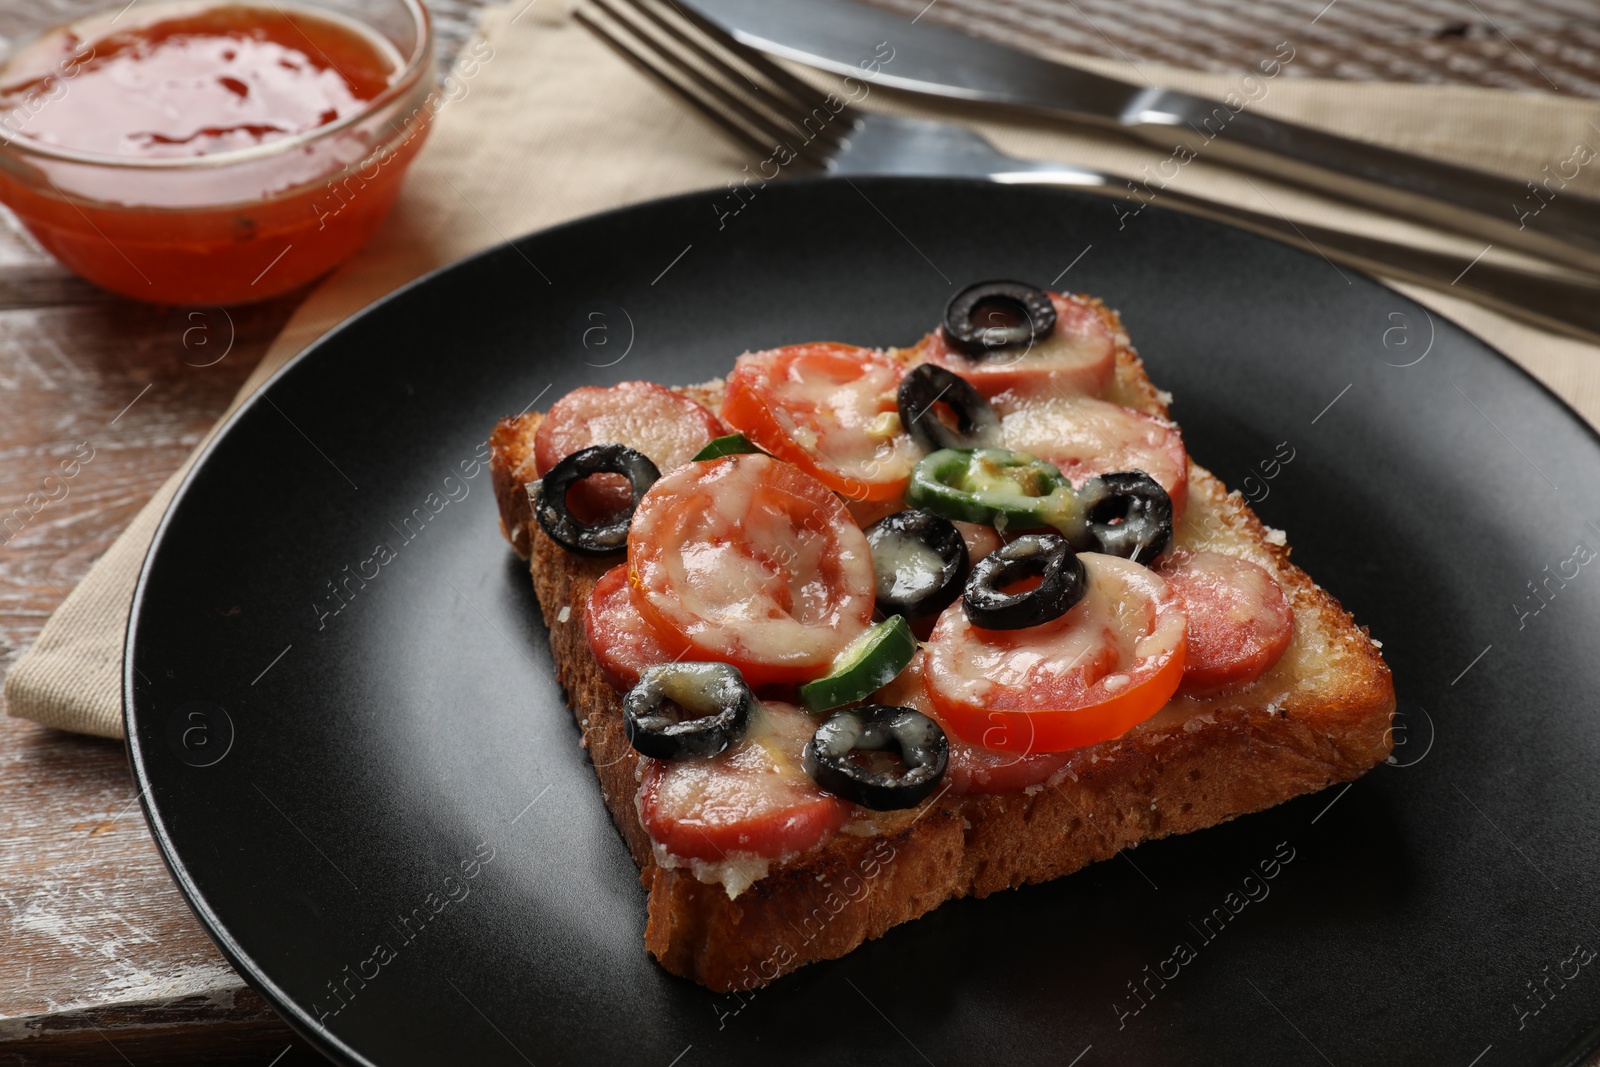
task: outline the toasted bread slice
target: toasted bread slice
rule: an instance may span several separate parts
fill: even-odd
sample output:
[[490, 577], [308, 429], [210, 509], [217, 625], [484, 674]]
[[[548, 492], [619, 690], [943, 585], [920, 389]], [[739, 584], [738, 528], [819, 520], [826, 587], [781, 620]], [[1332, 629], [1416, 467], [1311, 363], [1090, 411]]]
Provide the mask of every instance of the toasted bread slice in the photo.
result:
[[[659, 866], [635, 804], [638, 758], [624, 736], [620, 696], [603, 678], [585, 640], [582, 615], [594, 583], [611, 564], [574, 557], [550, 541], [532, 518], [523, 483], [534, 479], [533, 442], [538, 413], [502, 419], [491, 436], [491, 471], [505, 534], [519, 554], [529, 558], [557, 669], [615, 822], [638, 864], [649, 895], [646, 946], [668, 970], [720, 992], [759, 987], [805, 963], [842, 956], [864, 941], [953, 899], [1057, 878], [1147, 840], [1201, 829], [1361, 775], [1390, 753], [1393, 683], [1375, 642], [1332, 597], [1290, 562], [1283, 534], [1264, 527], [1238, 493], [1230, 493], [1215, 476], [1191, 462], [1188, 505], [1174, 545], [1223, 552], [1254, 561], [1275, 575], [1293, 606], [1296, 633], [1286, 653], [1260, 680], [1234, 693], [1205, 699], [1180, 698], [1124, 736], [1079, 750], [1046, 784], [1013, 794], [936, 796], [917, 810], [879, 814], [811, 851], [773, 868], [737, 895], [683, 867]], [[1167, 398], [1154, 388], [1111, 310], [1100, 311], [1120, 341], [1111, 400], [1165, 418]], [[720, 409], [721, 382], [679, 390], [711, 408]]]

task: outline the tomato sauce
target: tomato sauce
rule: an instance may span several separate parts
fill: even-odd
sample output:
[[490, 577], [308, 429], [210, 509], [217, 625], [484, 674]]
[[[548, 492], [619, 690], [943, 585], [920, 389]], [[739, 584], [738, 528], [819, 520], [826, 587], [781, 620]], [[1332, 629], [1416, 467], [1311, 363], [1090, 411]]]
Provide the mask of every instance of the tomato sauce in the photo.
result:
[[84, 22], [46, 33], [0, 67], [0, 139], [42, 173], [44, 182], [16, 166], [0, 167], [0, 195], [43, 244], [73, 270], [109, 288], [138, 298], [180, 303], [225, 303], [262, 298], [303, 284], [355, 250], [375, 228], [394, 200], [406, 162], [420, 145], [430, 114], [427, 107], [367, 130], [361, 115], [400, 78], [406, 63], [390, 41], [354, 22], [305, 8], [276, 5], [168, 3], [136, 7], [121, 26]]

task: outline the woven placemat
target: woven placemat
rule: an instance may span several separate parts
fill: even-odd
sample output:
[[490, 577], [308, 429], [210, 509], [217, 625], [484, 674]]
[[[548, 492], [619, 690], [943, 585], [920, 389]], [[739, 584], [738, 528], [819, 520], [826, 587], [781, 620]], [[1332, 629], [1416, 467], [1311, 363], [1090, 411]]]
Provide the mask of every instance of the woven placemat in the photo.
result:
[[1320, 0], [1265, 3], [1248, 0], [934, 0], [871, 0], [872, 4], [1010, 45], [1228, 73], [1244, 69], [1285, 40], [1303, 53], [1291, 76], [1422, 84], [1450, 84], [1539, 91], [1600, 98], [1600, 5], [1584, 0]]

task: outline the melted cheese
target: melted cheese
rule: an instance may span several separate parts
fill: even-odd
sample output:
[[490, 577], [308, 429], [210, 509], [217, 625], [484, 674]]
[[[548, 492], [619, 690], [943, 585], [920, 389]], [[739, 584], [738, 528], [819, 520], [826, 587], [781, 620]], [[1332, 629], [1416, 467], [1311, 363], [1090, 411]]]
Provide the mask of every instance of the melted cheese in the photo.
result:
[[1092, 476], [1117, 471], [1142, 470], [1158, 481], [1178, 505], [1186, 495], [1187, 455], [1176, 428], [1167, 422], [1105, 401], [1062, 394], [1024, 398], [1005, 393], [994, 400], [1001, 413], [1001, 441], [1005, 448], [1033, 454], [1057, 466], [1075, 486], [1080, 486]]
[[875, 568], [880, 575], [886, 573], [890, 576], [889, 588], [883, 591], [896, 600], [913, 600], [938, 587], [943, 573], [944, 561], [934, 549], [921, 540], [907, 536], [885, 537], [873, 552]]
[[697, 647], [707, 654], [731, 659], [751, 655], [768, 662], [826, 663], [863, 629], [875, 585], [865, 537], [836, 503], [828, 513], [796, 514], [794, 500], [771, 475], [777, 462], [766, 457], [746, 456], [708, 468], [694, 465], [659, 481], [649, 494], [648, 535], [664, 548], [652, 565], [664, 573], [651, 577], [645, 595]]
[[1113, 356], [1114, 341], [1097, 316], [1082, 315], [1063, 307], [1064, 299], [1056, 299], [1057, 323], [1051, 334], [1041, 340], [1001, 351], [987, 358], [992, 363], [1047, 370], [1068, 376], [1079, 373], [1098, 378]]
[[1144, 662], [1170, 653], [1184, 639], [1185, 615], [1179, 610], [1158, 613], [1158, 605], [1170, 597], [1165, 581], [1149, 570], [1130, 561], [1094, 553], [1081, 553], [1090, 584], [1084, 599], [1055, 621], [1017, 631], [984, 631], [972, 626], [958, 602], [942, 617], [929, 647], [931, 683], [949, 699], [971, 705], [992, 704], [995, 688], [1007, 689], [1006, 707], [1050, 709], [1058, 692], [1098, 686], [1108, 697], [1131, 683], [1129, 671]]
[[796, 359], [783, 379], [773, 383], [773, 415], [787, 434], [822, 463], [849, 478], [874, 481], [907, 476], [918, 457], [916, 447], [903, 432], [898, 420], [896, 396], [900, 378], [900, 368], [888, 363], [867, 362], [851, 365], [861, 373], [844, 381], [822, 371], [817, 361]]

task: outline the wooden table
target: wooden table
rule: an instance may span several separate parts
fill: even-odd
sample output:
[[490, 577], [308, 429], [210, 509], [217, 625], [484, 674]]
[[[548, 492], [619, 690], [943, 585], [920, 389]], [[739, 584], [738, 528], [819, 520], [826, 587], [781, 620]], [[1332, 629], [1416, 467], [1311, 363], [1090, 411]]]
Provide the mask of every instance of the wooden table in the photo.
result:
[[[48, 731], [16, 719], [0, 720], [0, 1063], [207, 1063], [287, 1066], [321, 1061], [226, 964], [197, 924], [160, 861], [140, 813], [120, 744]], [[94, 459], [56, 500], [0, 547], [0, 671], [33, 641], [46, 618], [214, 421], [298, 302], [298, 295], [231, 311], [145, 306], [109, 296], [63, 272], [6, 217], [0, 220], [0, 516], [19, 505], [80, 441], [94, 445]], [[1311, 0], [1270, 8], [1226, 0], [874, 0], [884, 6], [1018, 45], [1042, 38], [1080, 51], [1220, 70], [1239, 68], [1284, 38], [1297, 42], [1299, 75], [1376, 80], [1455, 82], [1600, 97], [1600, 14], [1584, 0], [1429, 0], [1401, 7], [1385, 0]], [[446, 57], [466, 38], [479, 0], [431, 0]]]

